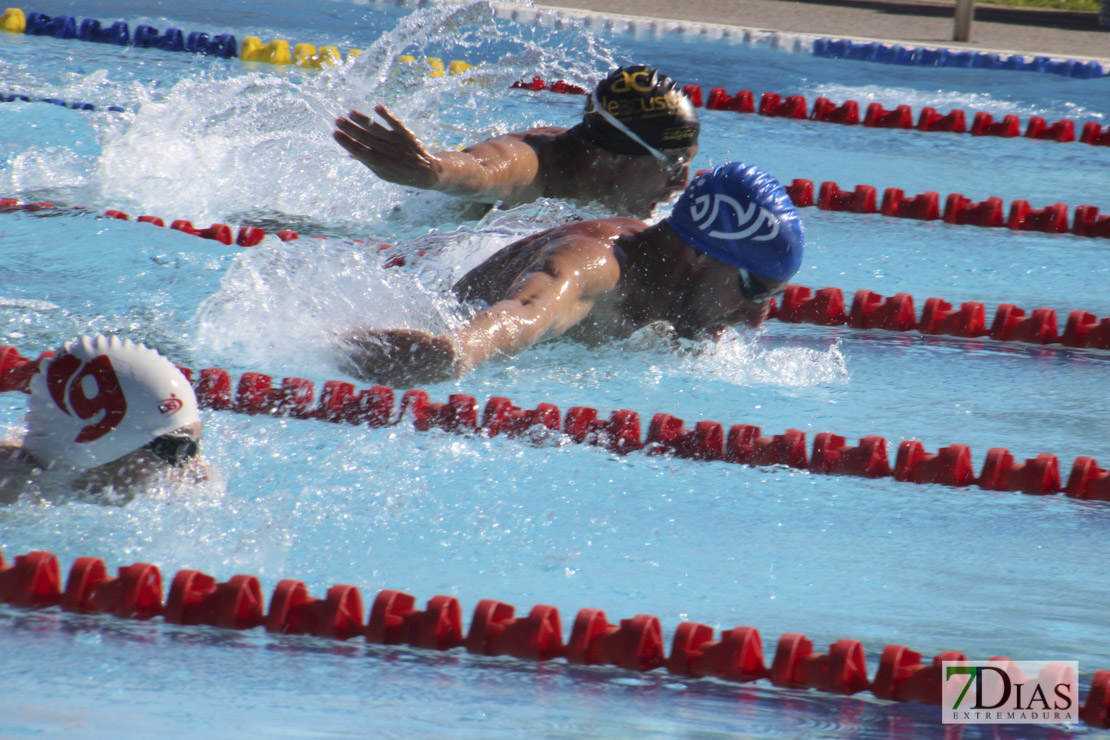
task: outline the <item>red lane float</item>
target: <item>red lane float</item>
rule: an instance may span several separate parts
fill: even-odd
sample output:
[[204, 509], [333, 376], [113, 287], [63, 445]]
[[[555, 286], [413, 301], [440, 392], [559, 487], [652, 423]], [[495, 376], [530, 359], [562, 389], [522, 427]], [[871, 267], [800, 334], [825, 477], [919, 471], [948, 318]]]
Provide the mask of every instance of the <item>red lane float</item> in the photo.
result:
[[773, 685], [789, 688], [811, 688], [822, 692], [849, 695], [867, 689], [870, 685], [866, 670], [866, 661], [862, 644], [856, 640], [838, 640], [831, 645], [828, 654], [813, 653], [813, 643], [805, 635], [794, 633], [785, 633], [780, 638], [769, 677]]
[[329, 588], [324, 599], [310, 597], [303, 581], [284, 578], [276, 586], [264, 624], [268, 632], [288, 634], [305, 634], [344, 640], [363, 634], [362, 601], [358, 588], [346, 585], [335, 585]]
[[785, 189], [796, 207], [815, 206], [822, 210], [861, 213], [880, 213], [884, 216], [922, 220], [942, 219], [949, 224], [999, 228], [1004, 227], [1014, 230], [1096, 237], [1110, 237], [1110, 216], [1100, 216], [1098, 207], [1087, 205], [1076, 206], [1072, 225], [1069, 229], [1067, 204], [1057, 203], [1036, 210], [1025, 200], [1013, 200], [1007, 216], [1002, 198], [991, 197], [981, 202], [974, 202], [958, 193], [948, 194], [942, 214], [939, 206], [940, 195], [933, 190], [907, 199], [903, 190], [896, 188], [885, 188], [880, 206], [876, 209], [877, 189], [869, 185], [857, 185], [854, 190], [842, 190], [834, 180], [821, 182], [816, 202], [813, 197], [814, 185], [811, 180], [795, 178]]
[[790, 96], [784, 99], [780, 95], [773, 93], [765, 93], [761, 96], [758, 111], [759, 115], [771, 117], [780, 117], [794, 119], [807, 119], [806, 102], [803, 96], [798, 95]]
[[789, 429], [783, 434], [766, 437], [761, 436], [761, 427], [750, 425], [733, 425], [729, 431], [723, 459], [727, 462], [755, 466], [780, 465], [802, 469], [809, 468], [804, 432], [796, 429]]
[[461, 609], [457, 598], [439, 595], [432, 598], [424, 611], [415, 610], [415, 597], [399, 591], [382, 590], [375, 599], [366, 626], [365, 637], [368, 642], [390, 645], [406, 645], [426, 649], [445, 650], [457, 647], [463, 644]]
[[815, 435], [812, 456], [810, 460], [809, 469], [814, 472], [830, 475], [848, 475], [867, 478], [890, 477], [891, 473], [885, 438], [875, 435], [870, 435], [861, 439], [859, 445], [854, 447], [846, 444], [846, 438], [830, 433], [824, 432]]
[[228, 582], [218, 583], [214, 577], [195, 570], [182, 570], [177, 573], [171, 584], [164, 610], [163, 617], [166, 622], [185, 625], [207, 625], [229, 629], [243, 630], [261, 626], [265, 621], [263, 600], [260, 582], [255, 576], [235, 575]]
[[71, 569], [64, 592], [60, 596], [60, 606], [67, 611], [111, 614], [118, 617], [136, 619], [150, 619], [163, 613], [161, 573], [155, 565], [139, 563], [119, 567], [117, 577], [110, 577], [103, 561], [97, 558], [78, 558]]
[[1080, 142], [1095, 145], [1110, 146], [1110, 123], [1106, 126], [1105, 131], [1097, 122], [1087, 122], [1083, 127], [1080, 138]]
[[[877, 208], [877, 188], [869, 185], [857, 185], [854, 190], [841, 190], [835, 181], [821, 182], [818, 197], [814, 198], [814, 185], [811, 180], [796, 178], [785, 188], [796, 208], [815, 206], [823, 210], [862, 213], [880, 213], [884, 216], [928, 220], [942, 218], [948, 224], [987, 227], [1007, 227], [1013, 230], [1071, 234], [1092, 237], [1110, 237], [1110, 216], [1100, 216], [1098, 206], [1082, 205], [1076, 207], [1072, 227], [1068, 226], [1067, 206], [1061, 202], [1036, 210], [1025, 200], [1012, 201], [1007, 219], [1003, 201], [994, 196], [978, 204], [958, 193], [947, 195], [943, 215], [939, 212], [939, 194], [931, 190], [908, 199], [900, 188], [886, 188], [883, 192], [881, 206]], [[189, 234], [243, 247], [257, 246], [268, 233], [257, 227], [241, 226], [234, 237], [231, 227], [224, 224], [214, 224], [205, 229], [198, 229], [186, 220], [174, 220], [169, 228]], [[18, 210], [42, 210], [56, 207], [51, 203], [23, 204], [13, 199], [0, 199], [0, 212]], [[395, 254], [384, 263], [384, 267], [404, 266], [407, 261], [405, 255]], [[299, 240], [299, 233], [288, 230], [273, 232], [281, 241]], [[165, 221], [155, 216], [141, 216], [135, 220], [165, 227]], [[128, 214], [114, 210], [107, 210], [104, 217], [130, 221]], [[390, 249], [393, 245], [381, 244], [378, 251]], [[16, 204], [6, 208], [2, 207], [4, 202]]]
[[[299, 378], [285, 378], [276, 390], [271, 377], [260, 373], [243, 373], [232, 396], [230, 376], [224, 370], [181, 368], [196, 390], [200, 407], [376, 427], [407, 421], [420, 431], [435, 429], [464, 434], [480, 432], [486, 435], [527, 436], [532, 432], [563, 433], [573, 442], [603, 446], [620, 455], [643, 449], [648, 454], [667, 454], [686, 459], [749, 465], [782, 465], [824, 474], [874, 478], [889, 477], [906, 482], [964, 486], [973, 483], [986, 490], [1022, 492], [1041, 495], [1062, 492], [1073, 498], [1110, 500], [1109, 477], [1090, 456], [1076, 458], [1067, 486], [1061, 487], [1058, 459], [1045, 453], [1019, 464], [1005, 448], [991, 448], [979, 476], [973, 475], [967, 445], [951, 445], [935, 455], [925, 453], [919, 442], [905, 441], [898, 448], [894, 468], [890, 464], [886, 439], [876, 435], [864, 436], [856, 447], [847, 444], [844, 437], [826, 432], [815, 434], [811, 455], [807, 458], [804, 433], [795, 429], [766, 438], [757, 426], [734, 424], [725, 435], [723, 425], [710, 421], [699, 421], [691, 431], [682, 420], [668, 414], [654, 414], [644, 439], [640, 439], [640, 414], [629, 410], [614, 411], [606, 421], [591, 407], [571, 407], [560, 428], [558, 407], [543, 402], [532, 410], [521, 410], [505, 397], [492, 397], [486, 405], [480, 426], [476, 421], [478, 403], [471, 395], [453, 394], [447, 403], [432, 403], [424, 390], [406, 391], [394, 417], [394, 390], [378, 385], [355, 394], [353, 385], [329, 380], [318, 404], [313, 405], [312, 382]], [[859, 291], [853, 313], [865, 318], [846, 319], [840, 302], [840, 320], [904, 331], [906, 315], [913, 305], [908, 296], [895, 296], [884, 303], [870, 291]], [[1011, 321], [1020, 310], [1001, 312], [992, 333], [1021, 332], [1023, 337], [1046, 335], [1036, 310], [1031, 318]], [[7, 375], [23, 373], [26, 363], [13, 362], [10, 350], [0, 355], [7, 358]], [[305, 630], [315, 630], [319, 617], [293, 617], [294, 630], [307, 619]], [[298, 605], [308, 597], [291, 586], [287, 598]], [[190, 594], [217, 587], [201, 578]], [[0, 387], [17, 388], [0, 373]], [[793, 285], [786, 293], [800, 293], [809, 290]], [[1041, 316], [1055, 316], [1047, 308]]]
[[869, 290], [856, 291], [850, 310], [846, 312], [843, 294], [838, 288], [828, 287], [815, 292], [806, 286], [790, 285], [772, 307], [770, 316], [786, 323], [806, 323], [828, 326], [846, 325], [858, 329], [879, 329], [903, 332], [916, 330], [924, 334], [970, 338], [986, 336], [998, 341], [1040, 344], [1060, 344], [1068, 347], [1110, 349], [1110, 317], [1101, 319], [1086, 311], [1074, 310], [1069, 313], [1064, 332], [1058, 333], [1057, 313], [1051, 308], [1036, 308], [1027, 316], [1024, 309], [1005, 303], [998, 304], [992, 324], [987, 328], [985, 306], [979, 302], [965, 302], [956, 310], [951, 303], [935, 297], [926, 298], [919, 320], [915, 318], [913, 297], [907, 294], [898, 294], [886, 298]]
[[848, 326], [859, 329], [879, 329], [904, 332], [916, 329], [917, 324], [912, 296], [900, 293], [884, 300], [883, 296], [867, 290], [860, 290], [855, 294], [847, 322]]
[[[965, 111], [956, 108], [942, 115], [932, 107], [922, 107], [915, 126], [911, 106], [898, 105], [888, 110], [876, 101], [867, 106], [863, 125], [875, 128], [915, 129], [926, 132], [969, 133], [975, 136], [989, 136], [1007, 138], [1022, 136], [1020, 118], [1012, 114], [1004, 115], [1001, 121], [995, 121], [993, 115], [985, 112], [973, 112], [970, 130], [967, 124]], [[1079, 138], [1075, 137], [1076, 121], [1065, 119], [1049, 124], [1041, 117], [1031, 115], [1023, 137], [1064, 143], [1077, 141], [1093, 145], [1110, 146], [1110, 124], [1104, 130], [1100, 123], [1092, 121], [1084, 123]], [[846, 125], [860, 124], [859, 103], [851, 99], [838, 105], [827, 98], [819, 97], [814, 100], [809, 120]], [[806, 118], [806, 97], [799, 95], [784, 97], [777, 93], [765, 92], [760, 95], [759, 115], [797, 120]], [[722, 87], [712, 87], [705, 103], [707, 109], [749, 113], [756, 112], [751, 102], [754, 98], [752, 91], [741, 90], [734, 96], [729, 96]], [[586, 90], [557, 81], [548, 88], [542, 77], [536, 76], [530, 81], [513, 82], [509, 87], [538, 91], [548, 89], [553, 92], [584, 94]], [[688, 83], [682, 88], [696, 107], [703, 107], [702, 86]], [[566, 89], [555, 89], [561, 84]]]
[[932, 107], [924, 107], [920, 112], [916, 129], [921, 131], [934, 132], [966, 133], [967, 127], [964, 111], [957, 109], [943, 115], [939, 113]]
[[514, 617], [514, 606], [490, 599], [480, 600], [476, 607], [464, 645], [467, 652], [489, 656], [508, 655], [522, 659], [544, 661], [563, 656], [562, 626], [558, 611], [553, 606], [535, 605], [527, 617]]
[[896, 188], [888, 188], [884, 190], [880, 212], [885, 216], [907, 218], [922, 220], [936, 220], [941, 218], [939, 207], [939, 194], [934, 191], [928, 191], [924, 193], [910, 198], [906, 198], [903, 190]]
[[1082, 236], [1103, 237], [1110, 237], [1110, 216], [1100, 216], [1098, 207], [1087, 205], [1076, 206], [1072, 232]]
[[681, 458], [703, 460], [721, 460], [724, 456], [724, 434], [722, 426], [718, 423], [709, 421], [699, 421], [693, 430], [684, 429], [683, 420], [668, 414], [654, 414], [644, 442], [649, 454], [669, 453]]
[[61, 599], [58, 562], [52, 553], [41, 551], [34, 551], [25, 555], [16, 556], [14, 564], [6, 567], [0, 554], [0, 602], [26, 608], [42, 608], [58, 604]]
[[1032, 116], [1027, 124], [1025, 136], [1029, 138], [1052, 140], [1059, 142], [1072, 142], [1076, 139], [1074, 122], [1069, 119], [1064, 119], [1049, 125], [1042, 117]]
[[714, 87], [710, 91], [704, 107], [710, 110], [725, 110], [746, 113], [751, 113], [755, 112], [754, 98], [751, 91], [741, 90], [734, 96], [730, 96], [724, 88]]
[[876, 191], [873, 186], [863, 185], [857, 186], [854, 191], [840, 190], [835, 182], [826, 181], [821, 183], [817, 204], [818, 209], [833, 211], [844, 211], [858, 213], [876, 213]]
[[811, 294], [811, 289], [804, 286], [788, 285], [781, 299], [781, 305], [772, 304], [771, 316], [786, 323], [808, 323], [828, 326], [841, 325], [847, 322], [843, 293], [837, 288], [822, 288]]
[[817, 121], [847, 125], [856, 125], [860, 123], [860, 118], [858, 104], [850, 100], [838, 106], [825, 97], [818, 97], [814, 102], [810, 118]]
[[906, 440], [900, 444], [897, 453], [895, 466], [892, 473], [896, 480], [921, 484], [932, 483], [954, 487], [968, 486], [976, 482], [969, 449], [967, 445], [953, 444], [940, 449], [937, 454], [926, 453], [921, 442], [914, 440]]
[[815, 204], [814, 195], [814, 186], [813, 182], [809, 180], [795, 178], [791, 184], [784, 186], [791, 200], [796, 207], [810, 207]]
[[991, 114], [984, 112], [977, 112], [974, 116], [969, 132], [973, 136], [993, 136], [1007, 138], [1020, 136], [1020, 119], [1015, 115], [1005, 115], [1001, 121], [995, 122]]
[[878, 103], [870, 103], [867, 108], [863, 125], [867, 127], [880, 128], [895, 128], [908, 129], [913, 128], [913, 116], [909, 105], [900, 105], [891, 110], [886, 110]]
[[946, 223], [960, 225], [970, 225], [984, 227], [1003, 227], [1006, 223], [1003, 213], [1003, 205], [1001, 199], [997, 197], [991, 197], [981, 202], [976, 203], [958, 193], [948, 195], [946, 200], [943, 219]]
[[[178, 219], [171, 221], [169, 228], [187, 234], [221, 242], [227, 245], [234, 243], [241, 247], [252, 247], [261, 243], [268, 233], [260, 228], [248, 226], [240, 226], [237, 232], [233, 232], [232, 227], [225, 224], [213, 224], [206, 228], [197, 228], [188, 220]], [[25, 203], [13, 198], [0, 198], [0, 212], [37, 212], [45, 210], [63, 208], [51, 203]], [[158, 216], [142, 215], [134, 220], [140, 223], [147, 223], [160, 227], [166, 227], [166, 221]], [[130, 221], [132, 216], [120, 210], [108, 209], [102, 215], [107, 218], [117, 220]], [[301, 238], [297, 232], [289, 230], [279, 230], [272, 234], [283, 241], [291, 241]], [[79, 206], [74, 210], [91, 210]]]
[[723, 630], [719, 640], [714, 640], [714, 632], [711, 627], [693, 622], [683, 622], [676, 629], [672, 643], [671, 653], [666, 662], [667, 671], [672, 674], [698, 677], [715, 676], [733, 682], [749, 682], [768, 677], [769, 673], [764, 661], [761, 636], [756, 628], [740, 627]]
[[[105, 565], [99, 558], [77, 557], [70, 571], [65, 595], [59, 591], [60, 569], [55, 555], [39, 551], [17, 556], [13, 565], [7, 567], [0, 552], [0, 602], [21, 608], [41, 609], [59, 606], [64, 610], [94, 612], [126, 619], [146, 619], [160, 614], [166, 623], [243, 630], [264, 626], [269, 633], [306, 634], [340, 640], [362, 637], [366, 644], [402, 645], [440, 651], [464, 648], [468, 653], [533, 661], [563, 660], [572, 665], [606, 665], [637, 672], [663, 670], [678, 677], [713, 677], [736, 684], [767, 679], [772, 685], [846, 696], [867, 690], [882, 700], [940, 704], [943, 661], [967, 660], [963, 652], [943, 651], [924, 664], [921, 654], [902, 645], [884, 645], [874, 679], [868, 677], [864, 645], [856, 639], [835, 639], [822, 654], [805, 634], [791, 632], [780, 635], [770, 667], [766, 665], [760, 631], [749, 626], [728, 627], [715, 636], [713, 628], [693, 621], [678, 624], [667, 655], [660, 619], [645, 613], [611, 624], [602, 610], [584, 607], [577, 612], [569, 638], [564, 644], [562, 619], [554, 606], [536, 605], [523, 617], [516, 616], [514, 606], [492, 599], [479, 600], [464, 638], [459, 601], [453, 597], [434, 596], [424, 612], [416, 610], [414, 596], [390, 589], [378, 592], [364, 624], [363, 603], [357, 586], [332, 585], [324, 599], [312, 598], [301, 580], [283, 579], [277, 583], [266, 610], [257, 576], [239, 574], [223, 583], [194, 569], [177, 571], [166, 604], [162, 609], [159, 568], [141, 563], [118, 569], [131, 595], [147, 593], [144, 605], [125, 598], [119, 603], [94, 594], [120, 579], [107, 579]], [[1096, 671], [1079, 714], [1085, 723], [1098, 727], [1110, 727], [1110, 671]], [[1045, 668], [1053, 672], [1069, 670], [1062, 664]]]
[[665, 664], [665, 654], [661, 625], [657, 617], [641, 614], [629, 619], [621, 619], [617, 625], [608, 623], [605, 613], [598, 609], [583, 608], [577, 614], [565, 652], [567, 662], [588, 665], [612, 665], [630, 670], [643, 671], [653, 670]]

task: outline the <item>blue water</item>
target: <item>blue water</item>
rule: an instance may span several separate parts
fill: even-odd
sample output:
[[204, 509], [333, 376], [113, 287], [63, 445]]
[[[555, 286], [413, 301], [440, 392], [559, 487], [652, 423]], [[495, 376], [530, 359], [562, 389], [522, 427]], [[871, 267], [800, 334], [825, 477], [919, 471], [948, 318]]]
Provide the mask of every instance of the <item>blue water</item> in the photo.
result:
[[[910, 68], [817, 58], [747, 45], [593, 32], [581, 25], [498, 20], [485, 4], [416, 10], [346, 3], [104, 3], [94, 9], [98, 18], [366, 49], [357, 63], [317, 72], [43, 38], [0, 35], [0, 78], [7, 91], [95, 103], [91, 114], [40, 103], [0, 103], [0, 195], [94, 210], [0, 215], [0, 342], [31, 356], [85, 331], [120, 332], [155, 346], [182, 365], [324, 380], [345, 379], [329, 347], [332, 330], [356, 324], [449, 327], [466, 314], [445, 296], [452, 278], [519, 235], [594, 211], [548, 202], [478, 218], [457, 201], [378, 182], [331, 141], [329, 119], [347, 109], [384, 101], [427, 140], [445, 148], [534, 123], [568, 125], [581, 113], [577, 97], [506, 90], [509, 81], [534, 75], [589, 85], [614, 63], [646, 60], [684, 83], [884, 103], [1106, 122], [1110, 79], [1074, 80], [1032, 73]], [[316, 596], [336, 582], [357, 585], [367, 602], [381, 588], [458, 596], [466, 618], [480, 598], [559, 607], [567, 631], [577, 608], [601, 607], [612, 621], [642, 612], [659, 616], [668, 640], [680, 621], [760, 628], [769, 662], [779, 633], [804, 632], [822, 650], [839, 637], [863, 640], [873, 672], [883, 644], [904, 644], [928, 656], [949, 648], [970, 656], [1078, 660], [1084, 684], [1110, 661], [1103, 566], [1110, 511], [1104, 503], [858, 479], [606, 452], [553, 437], [533, 443], [206, 412], [204, 452], [216, 475], [192, 489], [159, 487], [122, 508], [34, 495], [0, 511], [0, 546], [7, 558], [38, 548], [56, 552], [65, 570], [76, 556], [101, 556], [110, 566], [155, 562], [168, 580], [178, 568], [259, 575], [267, 596], [281, 577], [303, 579]], [[0, 608], [0, 736], [93, 737], [311, 735], [453, 736], [932, 737], [941, 734], [937, 709], [708, 680], [498, 659], [194, 628]], [[484, 366], [459, 380], [427, 387], [434, 401], [456, 392], [557, 405], [672, 413], [686, 419], [759, 424], [768, 435], [794, 428], [860, 438], [920, 439], [930, 451], [952, 442], [970, 444], [977, 472], [989, 447], [1007, 447], [1019, 460], [1045, 451], [1059, 455], [1064, 475], [1078, 454], [1109, 462], [1105, 386], [1110, 354], [769, 322], [762, 332], [732, 334], [719, 345], [674, 345], [650, 332], [595, 350], [557, 341]], [[1104, 191], [1110, 150], [1086, 145], [877, 130], [705, 111], [698, 169], [741, 157], [780, 176], [985, 197], [1110, 207]], [[798, 284], [930, 297], [1055, 308], [1109, 315], [1107, 241], [803, 210], [809, 245]], [[93, 218], [107, 207], [175, 219], [297, 229], [307, 238], [245, 250], [143, 224]], [[483, 63], [471, 82], [413, 74], [391, 62], [401, 52]], [[382, 270], [376, 249], [354, 239], [435, 253], [403, 269]], [[4, 393], [0, 416], [6, 437], [18, 437], [25, 398]], [[965, 737], [1048, 737], [1048, 732], [969, 730]], [[94, 15], [80, 4], [58, 2], [27, 10]]]

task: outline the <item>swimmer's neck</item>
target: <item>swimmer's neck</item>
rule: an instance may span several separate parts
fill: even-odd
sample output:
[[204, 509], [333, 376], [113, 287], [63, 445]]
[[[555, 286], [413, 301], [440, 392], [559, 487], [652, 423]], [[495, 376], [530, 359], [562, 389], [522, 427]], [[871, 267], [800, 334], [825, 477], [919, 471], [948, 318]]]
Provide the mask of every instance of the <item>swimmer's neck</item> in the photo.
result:
[[696, 255], [664, 221], [637, 232], [622, 234], [613, 242], [614, 253], [622, 259], [620, 284], [620, 312], [632, 331], [654, 321], [670, 318], [675, 298], [683, 293]]
[[642, 283], [640, 287], [649, 289], [663, 287], [676, 278], [680, 278], [687, 272], [694, 253], [664, 220], [633, 233], [624, 233], [617, 237], [614, 243], [614, 250], [623, 253], [622, 274], [626, 273], [631, 282]]

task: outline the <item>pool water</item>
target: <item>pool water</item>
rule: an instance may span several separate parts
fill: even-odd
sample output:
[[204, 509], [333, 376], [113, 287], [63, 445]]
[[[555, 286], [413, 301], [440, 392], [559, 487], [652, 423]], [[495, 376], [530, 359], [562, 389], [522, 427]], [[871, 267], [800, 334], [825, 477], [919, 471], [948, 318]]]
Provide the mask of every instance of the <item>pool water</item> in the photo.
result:
[[[898, 105], [1106, 122], [1110, 78], [1075, 80], [1033, 73], [902, 67], [818, 58], [759, 46], [603, 32], [578, 22], [515, 22], [482, 3], [417, 9], [348, 3], [215, 3], [104, 3], [94, 13], [102, 20], [362, 48], [358, 62], [316, 71], [37, 37], [0, 36], [0, 92], [92, 102], [94, 113], [24, 102], [0, 104], [0, 196], [90, 209], [0, 214], [0, 341], [31, 357], [85, 331], [118, 332], [156, 347], [181, 365], [325, 380], [346, 379], [330, 346], [333, 331], [354, 325], [450, 327], [467, 315], [446, 296], [452, 279], [519, 235], [601, 211], [548, 202], [482, 215], [448, 198], [379, 182], [330, 140], [330, 119], [349, 108], [384, 102], [428, 141], [445, 148], [532, 124], [570, 125], [582, 111], [579, 97], [507, 89], [511, 81], [536, 75], [589, 86], [615, 63], [650, 62], [683, 83]], [[601, 608], [612, 621], [645, 612], [660, 617], [667, 641], [681, 621], [759, 628], [769, 659], [782, 632], [804, 632], [821, 651], [840, 637], [863, 641], [872, 675], [884, 644], [904, 644], [926, 656], [954, 649], [976, 658], [1079, 660], [1082, 683], [1110, 663], [1104, 579], [1110, 508], [1098, 502], [843, 477], [633, 454], [621, 456], [551, 435], [533, 443], [390, 427], [375, 429], [206, 411], [204, 449], [213, 480], [185, 489], [163, 485], [123, 507], [31, 494], [0, 511], [0, 546], [6, 558], [37, 549], [56, 552], [65, 570], [76, 556], [100, 556], [112, 568], [138, 561], [157, 564], [168, 579], [179, 568], [258, 575], [267, 596], [282, 577], [302, 579], [316, 596], [337, 582], [357, 585], [367, 602], [382, 588], [459, 597], [466, 621], [479, 599], [557, 606], [566, 625], [580, 607]], [[455, 736], [932, 737], [941, 734], [937, 708], [713, 680], [375, 646], [250, 631], [244, 633], [0, 607], [0, 735], [109, 737], [307, 735]], [[970, 444], [977, 472], [989, 447], [1007, 447], [1019, 461], [1042, 452], [1110, 461], [1105, 389], [1110, 353], [770, 322], [759, 332], [734, 332], [717, 345], [675, 342], [650, 330], [596, 350], [557, 341], [488, 364], [458, 380], [426, 387], [431, 398], [507, 396], [524, 409], [541, 402], [655, 413], [783, 430], [920, 440], [930, 452], [950, 443]], [[987, 197], [1110, 207], [1104, 194], [1110, 149], [1083, 144], [868, 129], [705, 110], [697, 169], [742, 158], [780, 177]], [[929, 297], [999, 303], [1110, 315], [1108, 241], [806, 209], [802, 211], [809, 246], [797, 284]], [[94, 217], [108, 208], [175, 219], [296, 229], [304, 238], [243, 249], [143, 224]], [[393, 61], [402, 53], [482, 64], [470, 78], [425, 76]], [[20, 433], [25, 396], [0, 395], [0, 421], [10, 438]], [[1051, 730], [971, 728], [964, 737], [1056, 737]], [[383, 269], [382, 242], [411, 257], [404, 268]], [[85, 17], [93, 12], [73, 2], [26, 9]]]

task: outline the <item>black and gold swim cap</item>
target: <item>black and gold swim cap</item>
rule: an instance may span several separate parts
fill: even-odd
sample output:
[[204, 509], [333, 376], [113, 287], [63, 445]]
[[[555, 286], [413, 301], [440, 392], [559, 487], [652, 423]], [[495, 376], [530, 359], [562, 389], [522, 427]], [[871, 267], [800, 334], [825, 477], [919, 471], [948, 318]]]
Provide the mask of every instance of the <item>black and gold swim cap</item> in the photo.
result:
[[[619, 154], [650, 154], [647, 149], [605, 118], [610, 116], [636, 135], [643, 143], [657, 150], [681, 148], [697, 145], [699, 122], [695, 107], [673, 80], [654, 69], [643, 65], [619, 67], [599, 84], [591, 94], [580, 130], [587, 139], [608, 151]], [[604, 115], [599, 108], [609, 115]]]

